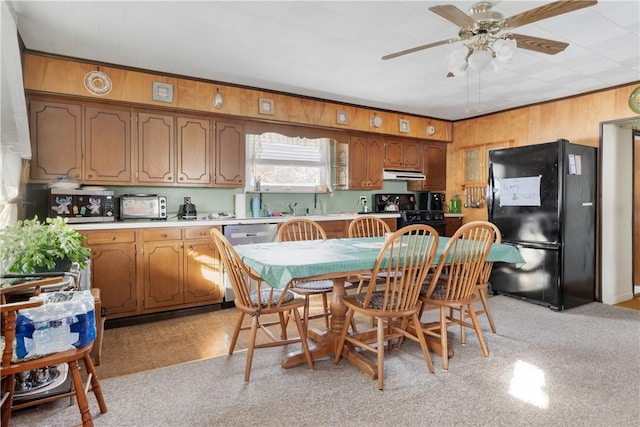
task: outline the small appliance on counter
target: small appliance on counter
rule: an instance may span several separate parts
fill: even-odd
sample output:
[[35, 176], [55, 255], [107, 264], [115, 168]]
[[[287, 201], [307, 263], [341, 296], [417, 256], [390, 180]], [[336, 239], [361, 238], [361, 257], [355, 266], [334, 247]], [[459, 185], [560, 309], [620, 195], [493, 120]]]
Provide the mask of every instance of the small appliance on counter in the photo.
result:
[[178, 218], [182, 220], [197, 220], [197, 212], [196, 207], [191, 201], [191, 197], [184, 197], [184, 204], [180, 205], [178, 214]]
[[114, 222], [116, 215], [116, 208], [114, 200], [114, 192], [101, 187], [90, 187], [83, 189], [53, 187], [34, 185], [27, 185], [25, 200], [25, 218], [32, 218], [37, 215], [40, 220], [50, 217], [63, 217], [70, 223]]
[[122, 220], [167, 220], [167, 197], [154, 194], [126, 194], [119, 197], [120, 205], [119, 218]]

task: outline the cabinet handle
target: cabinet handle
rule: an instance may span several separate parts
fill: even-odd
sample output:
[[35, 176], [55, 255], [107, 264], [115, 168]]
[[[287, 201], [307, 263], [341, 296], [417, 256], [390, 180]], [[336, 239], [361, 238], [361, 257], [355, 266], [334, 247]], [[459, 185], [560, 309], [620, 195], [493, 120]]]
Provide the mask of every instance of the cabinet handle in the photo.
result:
[[163, 233], [159, 236], [162, 238], [166, 238], [168, 237], [166, 233]]
[[86, 177], [91, 178], [93, 178], [93, 176], [94, 175], [90, 174]]
[[116, 240], [116, 236], [112, 236], [114, 235], [110, 236], [109, 240], [114, 241]]
[[184, 180], [184, 177], [180, 177], [179, 180], [182, 181]]
[[201, 232], [200, 233], [201, 236], [206, 236], [207, 234], [207, 233], [203, 231]]

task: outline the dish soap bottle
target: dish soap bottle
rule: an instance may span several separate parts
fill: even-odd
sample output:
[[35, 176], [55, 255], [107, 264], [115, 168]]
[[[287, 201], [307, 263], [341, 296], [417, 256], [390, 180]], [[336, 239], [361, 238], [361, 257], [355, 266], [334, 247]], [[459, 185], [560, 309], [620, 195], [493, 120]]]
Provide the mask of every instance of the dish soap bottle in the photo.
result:
[[450, 201], [449, 212], [452, 213], [461, 213], [461, 201], [458, 194], [454, 194], [451, 200]]

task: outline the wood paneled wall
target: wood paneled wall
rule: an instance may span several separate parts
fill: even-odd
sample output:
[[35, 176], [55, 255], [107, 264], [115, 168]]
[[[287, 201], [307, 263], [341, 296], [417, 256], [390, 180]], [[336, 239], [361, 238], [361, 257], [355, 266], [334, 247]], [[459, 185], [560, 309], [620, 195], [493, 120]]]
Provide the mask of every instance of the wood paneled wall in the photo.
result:
[[[548, 142], [563, 138], [578, 144], [598, 147], [600, 139], [600, 122], [625, 119], [636, 116], [628, 105], [628, 98], [638, 84], [636, 83], [604, 91], [508, 111], [456, 122], [453, 125], [453, 143], [448, 146], [447, 165], [447, 198], [456, 193], [462, 194], [464, 160], [462, 148], [511, 139], [515, 139], [515, 146], [522, 146]], [[487, 220], [486, 209], [463, 208], [466, 222], [474, 220]]]
[[[337, 129], [361, 131], [450, 142], [452, 138], [452, 122], [377, 110], [283, 94], [225, 85], [173, 76], [164, 76], [160, 74], [74, 61], [52, 57], [26, 53], [24, 64], [24, 84], [26, 90], [151, 105], [163, 108], [190, 110], [244, 118], [318, 126]], [[97, 96], [88, 91], [84, 85], [85, 74], [98, 68], [112, 79], [112, 90], [106, 95]], [[152, 97], [153, 81], [173, 84], [173, 103], [154, 101]], [[274, 115], [259, 114], [259, 98], [267, 98], [273, 101]], [[213, 108], [213, 98], [217, 88], [224, 95], [224, 106], [220, 109]], [[370, 119], [375, 113], [383, 119], [383, 125], [375, 130], [370, 125]], [[399, 119], [410, 120], [410, 133], [399, 133]], [[347, 111], [349, 124], [337, 124], [337, 110]], [[434, 126], [435, 134], [427, 136], [425, 128], [430, 125]]]

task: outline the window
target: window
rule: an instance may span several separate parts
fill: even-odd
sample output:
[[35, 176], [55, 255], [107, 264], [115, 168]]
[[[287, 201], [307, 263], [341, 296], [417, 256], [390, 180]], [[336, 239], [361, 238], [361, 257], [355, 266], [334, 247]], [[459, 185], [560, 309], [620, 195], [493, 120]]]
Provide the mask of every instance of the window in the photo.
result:
[[332, 140], [328, 138], [311, 139], [298, 137], [291, 137], [275, 133], [265, 133], [260, 135], [250, 134], [246, 135], [246, 191], [279, 192], [314, 193], [327, 193], [331, 191], [330, 170], [330, 145]]

